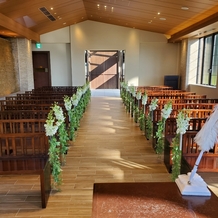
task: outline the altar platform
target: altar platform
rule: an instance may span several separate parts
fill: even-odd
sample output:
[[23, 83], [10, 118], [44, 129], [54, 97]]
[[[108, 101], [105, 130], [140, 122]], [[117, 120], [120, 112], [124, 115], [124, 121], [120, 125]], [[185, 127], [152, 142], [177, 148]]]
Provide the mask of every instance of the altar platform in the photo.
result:
[[211, 192], [211, 196], [207, 197], [203, 196], [182, 196], [175, 182], [163, 182], [156, 183], [154, 182], [150, 183], [98, 183], [94, 184], [92, 218], [156, 218], [154, 217], [163, 218], [218, 218], [218, 198], [215, 194]]

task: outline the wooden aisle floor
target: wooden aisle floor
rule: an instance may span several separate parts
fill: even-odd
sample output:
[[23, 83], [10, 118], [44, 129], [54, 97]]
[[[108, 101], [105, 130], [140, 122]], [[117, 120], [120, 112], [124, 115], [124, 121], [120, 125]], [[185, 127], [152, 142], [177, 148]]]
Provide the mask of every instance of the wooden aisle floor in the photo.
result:
[[[69, 150], [66, 161], [66, 165], [63, 168], [63, 177], [62, 192], [52, 192], [46, 209], [41, 209], [39, 186], [39, 176], [0, 176], [0, 217], [12, 217], [51, 218], [59, 217], [64, 218], [91, 218], [92, 208], [93, 183], [124, 182], [149, 182], [154, 181], [156, 182], [171, 181], [171, 177], [164, 166], [162, 158], [158, 158], [151, 146], [151, 142], [147, 141], [143, 134], [126, 111], [119, 96], [109, 97], [103, 94], [102, 97], [93, 96], [89, 105], [81, 121], [81, 125], [78, 131], [76, 140]], [[212, 178], [215, 178], [213, 173]]]

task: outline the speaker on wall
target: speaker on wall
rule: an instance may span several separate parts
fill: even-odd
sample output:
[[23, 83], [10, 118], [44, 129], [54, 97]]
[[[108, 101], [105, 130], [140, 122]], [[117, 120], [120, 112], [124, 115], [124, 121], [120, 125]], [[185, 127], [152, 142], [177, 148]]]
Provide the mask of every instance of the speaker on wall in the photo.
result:
[[164, 78], [164, 85], [167, 86], [173, 87], [174, 90], [176, 90], [180, 89], [179, 78], [179, 76], [177, 75], [165, 75]]

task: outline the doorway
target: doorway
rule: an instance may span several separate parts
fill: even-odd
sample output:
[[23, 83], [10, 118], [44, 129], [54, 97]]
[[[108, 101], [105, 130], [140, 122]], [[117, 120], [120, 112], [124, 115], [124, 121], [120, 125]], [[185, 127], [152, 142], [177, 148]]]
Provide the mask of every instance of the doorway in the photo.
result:
[[50, 60], [50, 52], [48, 51], [34, 51], [32, 52], [33, 64], [34, 83], [34, 88], [39, 88], [45, 86], [51, 86], [51, 79]]
[[87, 80], [90, 81], [90, 88], [93, 89], [118, 89], [119, 85], [119, 51], [115, 50], [106, 51], [98, 50], [91, 50], [85, 52], [85, 61], [87, 69], [86, 68], [87, 74]]

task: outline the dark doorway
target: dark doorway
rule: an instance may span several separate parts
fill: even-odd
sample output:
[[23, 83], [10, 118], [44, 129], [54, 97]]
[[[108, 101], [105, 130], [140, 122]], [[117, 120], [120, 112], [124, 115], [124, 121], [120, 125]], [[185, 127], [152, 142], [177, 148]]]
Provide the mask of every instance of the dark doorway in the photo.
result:
[[50, 52], [48, 51], [34, 51], [32, 52], [33, 64], [34, 82], [34, 88], [39, 88], [45, 86], [51, 86], [51, 80], [50, 61]]
[[119, 78], [118, 73], [118, 51], [89, 51], [88, 56], [88, 61], [89, 77], [90, 85], [91, 89], [118, 89], [118, 82]]

